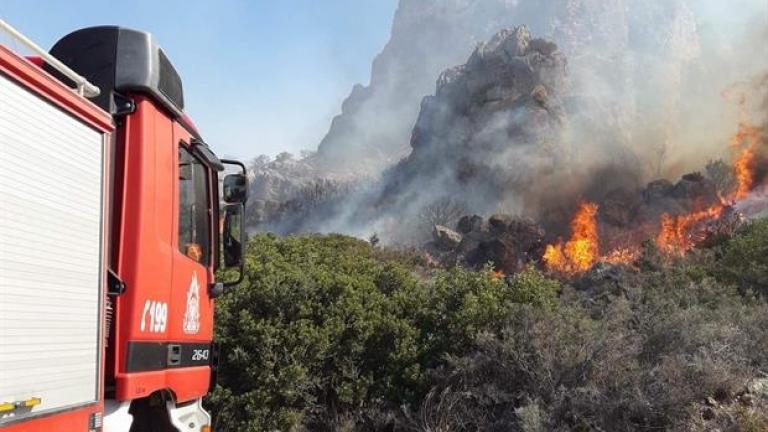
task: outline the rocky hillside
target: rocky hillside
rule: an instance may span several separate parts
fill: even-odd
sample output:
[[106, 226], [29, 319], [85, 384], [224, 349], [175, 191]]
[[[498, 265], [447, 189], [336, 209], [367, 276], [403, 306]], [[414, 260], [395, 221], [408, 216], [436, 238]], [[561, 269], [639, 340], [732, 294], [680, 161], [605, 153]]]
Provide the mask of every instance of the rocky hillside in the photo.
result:
[[[528, 266], [541, 264], [546, 245], [567, 233], [561, 231], [563, 225], [552, 220], [557, 216], [544, 217], [537, 222], [507, 214], [495, 214], [486, 220], [478, 215], [469, 215], [461, 217], [455, 227], [435, 226], [432, 233], [434, 239], [424, 247], [433, 259], [445, 265], [459, 264], [479, 269], [492, 262], [495, 270], [508, 274], [518, 273]], [[600, 247], [605, 251], [618, 250], [632, 244], [638, 245], [654, 237], [659, 229], [659, 222], [663, 214], [687, 214], [702, 208], [708, 208], [719, 203], [724, 191], [718, 188], [713, 168], [716, 164], [711, 164], [705, 175], [698, 173], [687, 174], [674, 184], [666, 180], [656, 180], [637, 190], [615, 190], [599, 203], [599, 213], [596, 217], [597, 230], [602, 241]], [[728, 206], [717, 219], [691, 227], [689, 235], [695, 246], [704, 247], [729, 236], [746, 222], [748, 217], [760, 217], [759, 214], [748, 214], [745, 206], [735, 207]], [[633, 264], [639, 256], [627, 257], [627, 264]], [[765, 207], [768, 200], [754, 199]]]
[[668, 110], [676, 110], [683, 70], [699, 49], [699, 37], [693, 13], [686, 0], [640, 2], [589, 0], [401, 0], [393, 25], [391, 39], [373, 63], [370, 85], [354, 87], [319, 148], [320, 159], [326, 167], [336, 167], [336, 161], [353, 161], [354, 166], [383, 167], [407, 155], [410, 134], [418, 113], [422, 96], [433, 93], [435, 78], [445, 69], [464, 62], [468, 53], [478, 44], [504, 28], [526, 25], [533, 33], [556, 42], [570, 60], [576, 77], [588, 77], [593, 86], [588, 90], [599, 90], [601, 103], [621, 104], [626, 112], [621, 114], [628, 127], [632, 116], [647, 102], [642, 96], [648, 92], [663, 97]]
[[383, 168], [409, 153], [409, 137], [418, 113], [421, 97], [433, 93], [435, 79], [444, 69], [464, 62], [474, 46], [515, 20], [507, 1], [427, 0], [401, 0], [395, 16], [390, 40], [373, 62], [370, 82], [367, 86], [356, 85], [342, 106], [341, 114], [334, 119], [329, 131], [318, 147], [321, 158], [332, 169], [335, 165], [334, 160], [354, 161], [355, 166], [363, 159], [369, 167]]
[[274, 158], [263, 156], [254, 159], [249, 166], [250, 197], [247, 206], [247, 224], [252, 228], [284, 234], [318, 229], [316, 223], [334, 212], [334, 208], [340, 205], [365, 182], [359, 177], [351, 178], [321, 171], [312, 161], [311, 156], [296, 157], [288, 153], [283, 153]]
[[567, 157], [560, 145], [564, 111], [559, 95], [566, 79], [566, 61], [554, 43], [533, 37], [526, 26], [500, 31], [488, 42], [478, 46], [465, 64], [445, 71], [439, 78], [435, 95], [424, 98], [411, 140], [412, 153], [386, 175], [381, 205], [385, 208], [395, 206], [406, 214], [417, 212], [435, 198], [450, 196], [462, 201], [465, 206], [482, 213], [490, 211], [509, 196], [516, 200], [521, 190], [539, 191], [531, 186], [541, 176], [551, 172], [559, 165], [558, 160]]
[[[391, 223], [399, 226], [402, 219], [420, 213], [419, 209], [446, 198], [440, 188], [460, 184], [450, 198], [478, 213], [509, 212], [539, 218], [547, 203], [580, 194], [608, 193], [609, 189], [638, 187], [656, 178], [675, 178], [704, 166], [708, 161], [728, 157], [725, 145], [738, 121], [736, 105], [728, 97], [730, 85], [767, 69], [768, 47], [744, 36], [745, 26], [722, 32], [700, 25], [706, 6], [689, 0], [652, 0], [647, 2], [588, 0], [401, 0], [393, 23], [391, 39], [373, 63], [370, 84], [355, 86], [315, 153], [286, 163], [275, 161], [253, 167], [254, 188], [251, 220], [256, 228], [290, 232], [296, 229], [329, 229], [352, 234], [389, 231]], [[359, 188], [360, 177], [374, 182], [383, 173], [383, 192], [347, 194], [340, 212], [319, 212], [327, 224], [321, 227], [316, 220], [283, 222], [288, 208], [313, 208], [318, 202], [303, 203], [308, 188], [340, 183]], [[509, 64], [481, 64], [487, 71], [478, 71], [466, 60], [474, 51], [472, 63], [483, 58], [475, 48], [501, 30], [523, 25], [542, 40]], [[515, 75], [513, 64], [535, 61], [534, 56], [552, 64], [531, 64], [534, 85]], [[463, 147], [447, 144], [436, 151], [436, 141], [465, 141], [473, 146], [473, 154], [450, 153]], [[503, 105], [515, 98], [510, 92], [526, 93], [512, 106]], [[515, 142], [488, 144], [506, 135]], [[512, 119], [511, 112], [526, 114]], [[493, 128], [494, 121], [508, 124]]]

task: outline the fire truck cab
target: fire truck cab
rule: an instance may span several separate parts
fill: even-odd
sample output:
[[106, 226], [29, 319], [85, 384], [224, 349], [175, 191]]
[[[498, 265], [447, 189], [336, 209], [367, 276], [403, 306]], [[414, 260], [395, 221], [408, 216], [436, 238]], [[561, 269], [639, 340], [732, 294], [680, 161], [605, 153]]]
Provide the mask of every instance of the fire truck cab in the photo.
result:
[[[218, 355], [213, 343], [214, 299], [242, 281], [244, 237], [243, 211], [248, 189], [244, 164], [216, 157], [184, 111], [183, 81], [151, 34], [121, 27], [107, 26], [81, 29], [61, 38], [44, 57], [25, 58], [0, 44], [0, 162], [5, 170], [0, 179], [0, 430], [9, 432], [146, 431], [211, 431], [211, 419], [200, 403], [214, 383]], [[84, 87], [78, 75], [100, 90], [90, 101], [72, 90], [72, 86]]]

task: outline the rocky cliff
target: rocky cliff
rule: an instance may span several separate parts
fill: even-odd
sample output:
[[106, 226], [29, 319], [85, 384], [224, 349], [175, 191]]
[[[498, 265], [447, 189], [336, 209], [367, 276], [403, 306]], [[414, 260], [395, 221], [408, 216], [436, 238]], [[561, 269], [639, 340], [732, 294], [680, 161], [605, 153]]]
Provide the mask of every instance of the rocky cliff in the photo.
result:
[[393, 205], [408, 215], [438, 198], [451, 197], [461, 201], [464, 206], [485, 213], [509, 198], [517, 200], [526, 189], [533, 190], [532, 184], [561, 164], [557, 161], [567, 157], [560, 145], [562, 128], [565, 118], [560, 94], [567, 78], [566, 61], [554, 43], [533, 37], [527, 27], [503, 30], [476, 48], [465, 64], [447, 70], [438, 77], [435, 95], [424, 98], [411, 138], [412, 153], [385, 176], [381, 206]]

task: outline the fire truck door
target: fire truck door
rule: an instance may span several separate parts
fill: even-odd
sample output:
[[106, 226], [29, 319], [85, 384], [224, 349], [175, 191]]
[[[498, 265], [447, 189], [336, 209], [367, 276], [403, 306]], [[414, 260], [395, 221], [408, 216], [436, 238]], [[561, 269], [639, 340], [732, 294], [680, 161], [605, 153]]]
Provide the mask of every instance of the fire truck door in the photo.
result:
[[[179, 348], [178, 362], [175, 366], [181, 368], [208, 366], [213, 323], [213, 304], [208, 292], [211, 281], [212, 265], [216, 255], [214, 248], [214, 226], [212, 207], [212, 175], [209, 167], [194, 155], [190, 146], [191, 136], [178, 126], [174, 131], [175, 144], [178, 157], [176, 191], [176, 205], [178, 217], [175, 222], [177, 237], [173, 260], [172, 290], [168, 328], [168, 336], [171, 341], [178, 342]], [[208, 382], [188, 383], [200, 388], [201, 395], [207, 391]]]

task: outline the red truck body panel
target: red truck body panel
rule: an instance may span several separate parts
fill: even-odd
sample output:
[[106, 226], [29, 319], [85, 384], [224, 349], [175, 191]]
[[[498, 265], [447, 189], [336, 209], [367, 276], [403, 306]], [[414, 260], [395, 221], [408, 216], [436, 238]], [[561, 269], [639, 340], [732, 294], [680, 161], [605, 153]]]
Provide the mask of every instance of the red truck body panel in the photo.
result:
[[96, 405], [76, 409], [52, 415], [19, 422], [2, 428], [3, 432], [50, 432], [89, 431], [89, 422], [92, 415], [103, 411], [103, 403]]
[[[74, 117], [95, 129], [104, 133], [113, 133], [114, 129], [112, 117], [95, 105], [73, 93], [71, 89], [41, 70], [37, 65], [0, 45], [0, 73], [6, 76], [50, 103], [64, 110]], [[12, 423], [2, 428], [6, 432], [46, 432], [88, 430], [88, 423], [92, 414], [103, 412], [103, 395], [104, 383], [103, 374], [100, 384], [102, 399], [94, 404], [30, 420], [23, 420], [17, 423]], [[109, 214], [109, 194], [105, 193], [105, 214]], [[101, 344], [100, 359], [105, 359], [104, 344]], [[109, 244], [104, 244], [104, 250], [108, 250]], [[109, 236], [105, 235], [104, 239], [108, 242]], [[102, 335], [105, 328], [102, 322]], [[105, 178], [110, 175], [106, 171]], [[103, 363], [100, 370], [104, 370]], [[108, 154], [111, 149], [106, 149]]]

